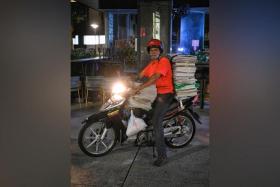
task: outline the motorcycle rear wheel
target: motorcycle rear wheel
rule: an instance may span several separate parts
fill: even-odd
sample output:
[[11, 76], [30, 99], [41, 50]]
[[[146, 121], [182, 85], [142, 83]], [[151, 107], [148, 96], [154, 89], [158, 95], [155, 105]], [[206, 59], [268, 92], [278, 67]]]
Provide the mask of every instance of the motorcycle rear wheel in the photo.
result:
[[[176, 137], [169, 138], [165, 138], [166, 145], [172, 148], [180, 148], [185, 146], [189, 144], [192, 140], [194, 136], [196, 129], [194, 120], [188, 115], [178, 115], [180, 116], [176, 116], [176, 118], [180, 117], [182, 121], [181, 135], [180, 135]], [[176, 125], [178, 125], [177, 123]]]
[[81, 150], [87, 155], [91, 157], [96, 157], [103, 156], [109, 153], [114, 147], [116, 143], [117, 139], [116, 133], [114, 129], [112, 128], [107, 129], [107, 131], [103, 139], [101, 139], [103, 133], [105, 129], [105, 124], [106, 123], [97, 121], [97, 122], [90, 123], [86, 123], [81, 129], [78, 136], [78, 144]]

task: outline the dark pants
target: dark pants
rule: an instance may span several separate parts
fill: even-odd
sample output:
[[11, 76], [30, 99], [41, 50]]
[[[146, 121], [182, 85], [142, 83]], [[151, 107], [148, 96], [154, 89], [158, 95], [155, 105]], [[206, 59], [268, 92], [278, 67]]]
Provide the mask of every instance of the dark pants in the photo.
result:
[[155, 142], [156, 148], [158, 155], [158, 157], [166, 157], [166, 148], [164, 140], [164, 132], [162, 123], [163, 121], [164, 116], [168, 109], [168, 108], [172, 101], [174, 97], [174, 95], [173, 93], [169, 93], [167, 94], [158, 94], [153, 104], [153, 112], [152, 123], [154, 127]]

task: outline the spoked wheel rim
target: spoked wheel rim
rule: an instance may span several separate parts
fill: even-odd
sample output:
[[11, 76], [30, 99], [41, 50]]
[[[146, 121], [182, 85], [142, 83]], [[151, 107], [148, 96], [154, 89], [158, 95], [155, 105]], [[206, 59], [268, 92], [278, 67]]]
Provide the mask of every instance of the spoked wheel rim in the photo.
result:
[[175, 137], [166, 138], [166, 141], [170, 142], [168, 143], [175, 147], [180, 147], [185, 145], [189, 142], [190, 142], [193, 137], [195, 129], [194, 128], [193, 122], [187, 117], [185, 116], [178, 116], [178, 123], [179, 123], [181, 128], [180, 129], [180, 134]]
[[[86, 151], [94, 155], [98, 155], [103, 154], [107, 152], [111, 149], [115, 142], [115, 134], [113, 128], [107, 129], [106, 133], [104, 135], [103, 134], [103, 133], [105, 129], [105, 123], [100, 122], [96, 122], [88, 126], [89, 127], [85, 130], [82, 141], [83, 146]], [[102, 138], [102, 134], [104, 137]]]

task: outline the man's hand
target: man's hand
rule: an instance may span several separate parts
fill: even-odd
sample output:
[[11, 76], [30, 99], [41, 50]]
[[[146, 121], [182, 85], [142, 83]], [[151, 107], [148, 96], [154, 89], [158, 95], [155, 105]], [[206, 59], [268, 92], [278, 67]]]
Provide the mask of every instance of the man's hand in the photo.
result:
[[131, 96], [133, 96], [140, 93], [140, 91], [139, 87], [136, 87], [132, 89], [127, 93]]
[[135, 74], [131, 75], [131, 80], [134, 81], [138, 79], [138, 74]]

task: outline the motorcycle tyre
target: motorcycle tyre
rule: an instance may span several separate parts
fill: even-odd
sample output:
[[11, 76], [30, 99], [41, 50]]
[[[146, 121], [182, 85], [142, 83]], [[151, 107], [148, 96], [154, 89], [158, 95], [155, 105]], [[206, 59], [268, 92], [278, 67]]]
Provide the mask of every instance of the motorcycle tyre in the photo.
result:
[[[105, 155], [112, 151], [112, 150], [115, 146], [117, 141], [117, 137], [116, 130], [112, 127], [109, 129], [113, 128], [113, 130], [115, 137], [113, 141], [114, 141], [112, 146], [105, 152], [100, 154], [95, 154], [88, 152], [86, 148], [84, 147], [83, 142], [83, 136], [88, 127], [92, 125], [92, 123], [86, 123], [81, 129], [78, 136], [78, 144], [82, 152], [91, 157], [100, 157]], [[93, 123], [95, 123], [94, 121]]]
[[185, 143], [179, 146], [174, 145], [169, 141], [165, 138], [165, 142], [168, 147], [173, 148], [180, 148], [184, 147], [189, 144], [192, 140], [195, 134], [196, 130], [196, 128], [194, 120], [188, 115], [184, 115], [184, 117], [188, 118], [190, 121], [193, 128], [193, 131], [190, 139]]

